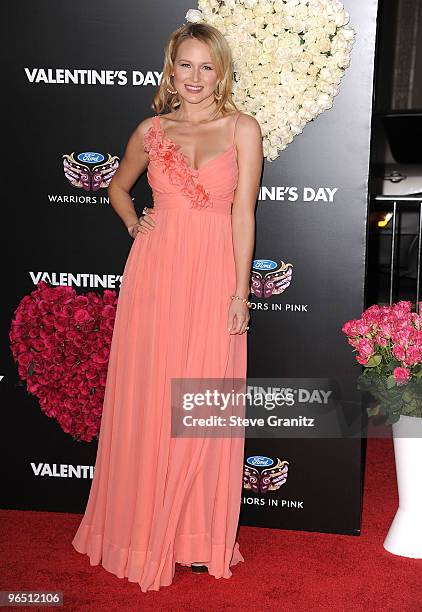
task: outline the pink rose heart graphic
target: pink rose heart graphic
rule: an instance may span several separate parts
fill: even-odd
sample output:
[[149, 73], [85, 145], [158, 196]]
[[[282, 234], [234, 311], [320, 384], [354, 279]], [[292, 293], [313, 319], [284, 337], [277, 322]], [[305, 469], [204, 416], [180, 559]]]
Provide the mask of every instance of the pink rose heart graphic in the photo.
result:
[[14, 314], [9, 335], [13, 357], [18, 366], [18, 372], [21, 379], [26, 382], [28, 392], [38, 397], [41, 408], [46, 415], [56, 419], [63, 431], [70, 434], [76, 441], [91, 441], [98, 436], [101, 419], [110, 350], [118, 298], [115, 291], [105, 290], [101, 296], [91, 291], [79, 296], [72, 287], [62, 286], [53, 287], [42, 280], [33, 292], [23, 297]]

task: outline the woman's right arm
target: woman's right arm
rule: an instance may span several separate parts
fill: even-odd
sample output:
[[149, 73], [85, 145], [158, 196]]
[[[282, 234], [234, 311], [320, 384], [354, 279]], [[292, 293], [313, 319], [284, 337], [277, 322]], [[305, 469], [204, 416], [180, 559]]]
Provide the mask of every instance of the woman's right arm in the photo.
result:
[[108, 193], [112, 207], [121, 219], [130, 233], [129, 228], [139, 223], [138, 217], [132, 200], [130, 195], [130, 191], [138, 178], [144, 172], [148, 165], [149, 156], [144, 150], [144, 136], [146, 132], [152, 125], [152, 118], [147, 118], [139, 124], [130, 137], [126, 147], [124, 155], [108, 187]]

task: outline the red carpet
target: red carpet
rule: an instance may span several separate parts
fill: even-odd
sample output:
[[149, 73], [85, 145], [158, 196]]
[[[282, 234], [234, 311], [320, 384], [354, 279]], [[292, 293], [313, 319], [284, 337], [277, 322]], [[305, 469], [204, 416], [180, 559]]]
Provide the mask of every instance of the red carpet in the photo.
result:
[[[362, 535], [350, 536], [242, 527], [239, 540], [246, 562], [235, 566], [231, 580], [217, 579], [203, 574], [192, 575], [189, 569], [178, 566], [173, 584], [157, 592], [142, 593], [137, 585], [115, 577], [100, 566], [90, 567], [88, 557], [75, 552], [70, 542], [80, 521], [80, 515], [23, 511], [0, 511], [2, 557], [0, 575], [0, 590], [62, 590], [64, 594], [64, 609], [82, 611], [148, 610], [152, 609], [169, 611], [192, 610], [282, 610], [286, 612], [324, 611], [341, 612], [355, 611], [410, 612], [422, 611], [422, 561], [395, 556], [385, 551], [382, 545], [397, 506], [394, 460], [391, 439], [373, 439], [368, 441]], [[19, 610], [44, 610], [48, 608], [23, 607]]]

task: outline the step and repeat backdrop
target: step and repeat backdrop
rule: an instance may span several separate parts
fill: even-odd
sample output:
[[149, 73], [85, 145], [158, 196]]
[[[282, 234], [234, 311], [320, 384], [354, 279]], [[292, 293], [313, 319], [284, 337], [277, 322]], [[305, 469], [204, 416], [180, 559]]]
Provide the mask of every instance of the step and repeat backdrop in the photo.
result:
[[[193, 0], [111, 1], [60, 3], [43, 0], [5, 5], [5, 57], [3, 61], [8, 105], [4, 113], [5, 155], [4, 164], [3, 241], [6, 246], [5, 286], [0, 310], [2, 426], [2, 508], [79, 512], [84, 510], [94, 470], [101, 405], [98, 399], [105, 380], [107, 346], [112, 336], [112, 318], [132, 240], [108, 201], [107, 186], [123, 155], [126, 142], [137, 124], [152, 113], [151, 98], [161, 78], [163, 49], [170, 32], [183, 23], [187, 9], [197, 8]], [[356, 34], [351, 59], [331, 108], [309, 123], [275, 161], [265, 161], [256, 214], [257, 237], [251, 279], [251, 327], [248, 337], [248, 375], [251, 385], [293, 390], [301, 400], [301, 416], [330, 415], [330, 426], [313, 435], [305, 428], [285, 427], [248, 436], [245, 447], [245, 468], [241, 524], [359, 535], [362, 497], [364, 438], [360, 433], [361, 403], [354, 383], [359, 372], [341, 328], [344, 322], [361, 314], [364, 304], [368, 172], [377, 8], [377, 0], [351, 0], [344, 3]], [[95, 358], [86, 360], [83, 378], [71, 356], [59, 368], [60, 351], [50, 333], [76, 306], [81, 327], [88, 312], [97, 311], [103, 346], [96, 346]], [[20, 327], [11, 323], [18, 318], [51, 341], [34, 344], [32, 355], [16, 363], [12, 352], [19, 346]], [[139, 214], [145, 204], [153, 205], [145, 173], [133, 188], [134, 203]], [[33, 304], [47, 298], [55, 300], [55, 310], [42, 317]], [[90, 356], [95, 338], [87, 336], [75, 341], [75, 354], [83, 350]], [[39, 374], [37, 384], [22, 379], [31, 369]], [[96, 390], [85, 383], [91, 372], [99, 382]], [[76, 425], [82, 409], [85, 428], [82, 436]]]

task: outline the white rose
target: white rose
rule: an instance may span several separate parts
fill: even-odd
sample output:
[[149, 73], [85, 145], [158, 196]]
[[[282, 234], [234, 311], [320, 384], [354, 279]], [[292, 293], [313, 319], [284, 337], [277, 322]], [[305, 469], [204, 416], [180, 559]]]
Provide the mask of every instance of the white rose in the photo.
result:
[[255, 36], [255, 25], [253, 21], [251, 20], [247, 20], [244, 25], [245, 29], [249, 34], [254, 34]]
[[293, 100], [296, 106], [295, 114], [297, 115], [298, 111], [303, 104], [304, 100], [301, 92], [296, 92], [294, 96]]
[[305, 61], [296, 61], [294, 62], [293, 63], [293, 70], [298, 73], [307, 75], [306, 74], [309, 69], [309, 63]]
[[233, 89], [233, 92], [236, 103], [239, 103], [246, 99], [247, 93], [245, 90], [240, 87], [235, 86]]
[[303, 38], [306, 44], [306, 48], [308, 52], [310, 52], [309, 45], [313, 43], [317, 40], [317, 34], [315, 30], [308, 30], [308, 31], [304, 33]]
[[288, 1], [284, 3], [284, 11], [287, 16], [291, 16], [295, 13], [296, 8], [299, 4], [299, 0], [288, 0]]
[[251, 47], [252, 45], [251, 36], [245, 30], [241, 29], [237, 29], [236, 34], [236, 38], [239, 44], [246, 45], [246, 44]]
[[[269, 161], [274, 161], [276, 158], [277, 160], [278, 155], [277, 148], [276, 150], [275, 148], [270, 150], [270, 154]], [[284, 146], [279, 150], [284, 150], [285, 146]]]
[[268, 23], [265, 31], [272, 35], [279, 35], [281, 28], [280, 24], [273, 21], [269, 23]]
[[290, 28], [293, 32], [297, 33], [305, 31], [308, 29], [308, 25], [306, 21], [306, 20], [301, 19], [293, 18], [291, 22], [291, 28]]
[[305, 50], [303, 50], [300, 55], [300, 61], [303, 61], [308, 63], [309, 66], [311, 64], [313, 60], [313, 56]]
[[232, 23], [237, 26], [241, 25], [244, 21], [243, 15], [240, 12], [236, 11], [232, 16]]
[[305, 51], [303, 43], [303, 39], [301, 35], [295, 34], [291, 34], [290, 37], [290, 46], [296, 51], [300, 51], [298, 52], [302, 53]]
[[241, 55], [241, 49], [237, 46], [232, 46], [232, 49], [231, 47], [233, 61], [235, 65], [235, 70], [239, 70], [238, 69], [236, 66], [236, 62], [240, 59]]
[[272, 36], [266, 36], [262, 42], [262, 46], [265, 52], [271, 52], [277, 48], [277, 40], [274, 36], [270, 35]]
[[223, 18], [219, 15], [215, 15], [213, 21], [213, 26], [220, 30], [224, 29], [224, 22]]
[[202, 21], [203, 20], [203, 16], [201, 11], [197, 9], [189, 9], [186, 14], [185, 19], [187, 21], [193, 23], [197, 23]]
[[260, 82], [266, 75], [267, 71], [265, 67], [261, 65], [255, 68], [253, 76], [255, 81], [255, 79], [258, 79]]
[[289, 49], [288, 48], [278, 47], [274, 55], [274, 58], [278, 66], [279, 65], [280, 66], [288, 62], [291, 58], [291, 53]]
[[242, 8], [245, 21], [246, 22], [252, 22], [252, 24], [253, 24], [255, 16], [253, 10], [252, 10], [245, 7], [243, 8]]
[[290, 136], [290, 127], [288, 126], [283, 126], [279, 129], [279, 133], [282, 140], [284, 143]]
[[321, 53], [325, 53], [331, 50], [331, 42], [329, 38], [324, 36], [322, 36], [317, 40], [316, 45], [317, 49], [318, 48]]
[[280, 76], [280, 81], [282, 85], [286, 85], [291, 84], [295, 81], [295, 76], [292, 70], [292, 72], [283, 71]]
[[327, 35], [331, 35], [331, 36], [335, 35], [336, 31], [337, 28], [335, 23], [333, 22], [327, 22], [323, 27], [323, 28]]
[[320, 108], [328, 110], [328, 109], [332, 107], [332, 101], [331, 97], [326, 94], [322, 93], [320, 93], [317, 98], [316, 101]]
[[274, 70], [272, 70], [268, 80], [270, 85], [273, 87], [274, 87], [280, 84], [280, 74]]
[[346, 40], [338, 35], [333, 38], [331, 49], [333, 53], [339, 51], [343, 52], [349, 49], [349, 41]]
[[291, 124], [291, 131], [294, 136], [299, 135], [303, 130], [300, 124], [301, 123]]
[[296, 86], [297, 91], [303, 92], [307, 90], [312, 84], [307, 74], [303, 74], [297, 73]]
[[337, 26], [340, 27], [347, 24], [349, 20], [349, 16], [347, 12], [344, 11], [340, 11], [334, 14], [334, 20]]
[[252, 57], [257, 60], [259, 60], [261, 56], [262, 53], [262, 49], [260, 44], [254, 38], [249, 35], [248, 36], [248, 46], [250, 51], [251, 57]]
[[295, 8], [293, 15], [295, 20], [303, 21], [307, 19], [309, 15], [308, 7], [306, 2], [306, 4], [301, 4]]
[[344, 27], [341, 31], [343, 37], [347, 40], [351, 40], [355, 38], [356, 33], [353, 29], [348, 27]]
[[[316, 115], [318, 112], [318, 106], [315, 100], [309, 101], [311, 100], [303, 100], [302, 103], [302, 107], [303, 111], [306, 111], [311, 117]], [[305, 116], [305, 112], [301, 113], [299, 113], [300, 115]]]
[[261, 123], [268, 123], [272, 120], [272, 115], [270, 109], [266, 108], [262, 110], [257, 114], [257, 120]]
[[327, 20], [326, 16], [317, 14], [313, 16], [312, 21], [312, 29], [317, 29], [322, 30], [326, 28], [327, 24], [334, 24], [335, 29], [336, 28], [335, 23], [331, 20]]
[[239, 80], [238, 82], [238, 86], [245, 89], [249, 89], [253, 87], [253, 81], [251, 77], [251, 75], [246, 73], [247, 74], [242, 75]]
[[[255, 2], [255, 6], [251, 7], [253, 11], [254, 17], [261, 16], [265, 16], [268, 10], [268, 3], [264, 2]], [[245, 5], [247, 5], [247, 0], [243, 0], [245, 1]]]
[[317, 98], [319, 94], [318, 90], [315, 86], [311, 85], [303, 92], [303, 98], [304, 100], [313, 101]]
[[326, 84], [324, 88], [324, 89], [321, 90], [325, 93], [328, 93], [331, 97], [335, 97], [338, 93], [339, 92], [339, 88], [337, 85], [333, 84]]
[[229, 9], [226, 5], [222, 5], [219, 10], [219, 15], [223, 18], [231, 14]]
[[338, 52], [334, 54], [332, 58], [333, 60], [339, 68], [343, 69], [349, 66], [350, 64], [350, 56], [347, 54], [343, 52]]
[[274, 10], [281, 13], [284, 12], [285, 8], [285, 4], [284, 0], [274, 0], [273, 4]]
[[333, 73], [328, 67], [324, 67], [326, 68], [322, 68], [319, 77], [328, 83], [332, 83], [334, 82]]
[[276, 133], [278, 132], [272, 132], [269, 138], [269, 141], [271, 145], [278, 149], [282, 144], [282, 140], [280, 136]]

